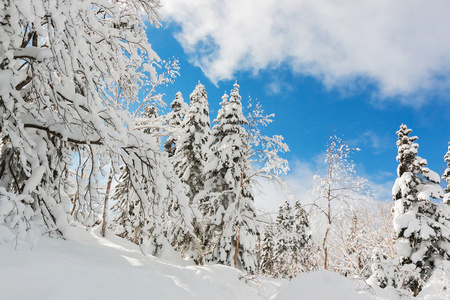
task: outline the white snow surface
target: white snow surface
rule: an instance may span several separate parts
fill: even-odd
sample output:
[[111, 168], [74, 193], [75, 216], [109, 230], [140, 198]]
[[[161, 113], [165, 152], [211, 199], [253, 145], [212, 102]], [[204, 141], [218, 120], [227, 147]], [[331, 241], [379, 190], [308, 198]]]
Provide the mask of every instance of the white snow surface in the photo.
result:
[[[75, 300], [82, 299], [172, 299], [257, 300], [261, 299], [274, 300], [303, 299], [353, 299], [357, 300], [392, 299], [393, 293], [377, 288], [370, 292], [367, 286], [361, 282], [342, 277], [332, 272], [322, 271], [301, 274], [290, 282], [258, 276], [248, 276], [233, 268], [219, 265], [195, 266], [177, 256], [175, 252], [164, 254], [162, 258], [144, 255], [137, 246], [109, 232], [105, 238], [101, 237], [99, 228], [85, 230], [80, 227], [69, 227], [67, 241], [42, 237], [35, 246], [20, 244], [13, 246], [0, 246], [0, 299], [18, 300], [23, 299]], [[449, 271], [440, 270], [429, 282], [422, 293], [416, 299], [449, 299], [450, 293], [443, 287], [450, 282]], [[373, 296], [374, 291], [379, 295]]]

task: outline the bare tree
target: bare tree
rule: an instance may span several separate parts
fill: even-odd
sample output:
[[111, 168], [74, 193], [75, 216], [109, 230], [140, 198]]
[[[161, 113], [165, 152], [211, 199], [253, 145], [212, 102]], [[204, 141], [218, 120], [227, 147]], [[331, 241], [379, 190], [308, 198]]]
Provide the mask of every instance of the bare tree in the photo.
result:
[[357, 176], [354, 169], [355, 165], [349, 159], [350, 154], [357, 149], [352, 149], [339, 138], [332, 134], [328, 142], [325, 162], [327, 167], [325, 175], [318, 174], [314, 178], [314, 185], [311, 192], [313, 199], [310, 210], [311, 222], [316, 223], [314, 227], [323, 229], [318, 236], [323, 255], [323, 269], [327, 270], [330, 269], [330, 237], [334, 239], [337, 235], [338, 224], [343, 222], [342, 220], [348, 217], [352, 218], [362, 202], [368, 196], [367, 181]]

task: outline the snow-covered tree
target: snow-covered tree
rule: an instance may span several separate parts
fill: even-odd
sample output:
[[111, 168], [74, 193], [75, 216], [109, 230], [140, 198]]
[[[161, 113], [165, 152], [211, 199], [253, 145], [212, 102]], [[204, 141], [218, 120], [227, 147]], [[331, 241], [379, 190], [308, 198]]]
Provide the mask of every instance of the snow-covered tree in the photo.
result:
[[[24, 238], [32, 232], [54, 236], [62, 236], [71, 219], [69, 195], [75, 190], [73, 200], [78, 216], [91, 214], [100, 189], [100, 177], [108, 178], [108, 169], [117, 174], [121, 166], [129, 170], [128, 179], [131, 190], [142, 202], [143, 210], [154, 224], [162, 224], [161, 219], [167, 223], [190, 224], [189, 220], [175, 222], [174, 218], [190, 218], [183, 199], [183, 187], [175, 178], [167, 156], [160, 154], [156, 139], [135, 129], [135, 119], [129, 117], [128, 105], [138, 99], [138, 94], [149, 81], [153, 84], [159, 81], [155, 68], [159, 59], [148, 42], [142, 17], [146, 13], [150, 22], [158, 23], [156, 13], [160, 1], [113, 1], [105, 0], [95, 1], [29, 1], [26, 5], [14, 0], [3, 3], [0, 13], [1, 24], [0, 33], [0, 76], [3, 83], [0, 88], [0, 134], [1, 140], [0, 193], [0, 212], [1, 242]], [[81, 157], [81, 164], [88, 164], [82, 177], [75, 174], [76, 180], [70, 180], [70, 164], [76, 163], [76, 157]], [[180, 212], [169, 221], [166, 217], [168, 204], [175, 201], [180, 204]], [[152, 225], [152, 232], [165, 230]], [[75, 184], [71, 189], [68, 183]]]
[[[151, 124], [156, 122], [160, 114], [160, 111], [155, 102], [151, 103], [153, 104], [149, 104], [145, 105], [143, 110], [141, 114], [140, 115], [140, 119], [144, 119], [146, 122]], [[143, 130], [144, 133], [153, 135], [159, 130], [156, 128], [149, 127], [144, 129]]]
[[[218, 257], [213, 254], [223, 229], [224, 224], [223, 217], [224, 213], [230, 204], [235, 200], [236, 196], [233, 192], [236, 185], [229, 169], [229, 166], [236, 168], [235, 162], [229, 157], [222, 157], [221, 152], [229, 151], [232, 146], [221, 143], [226, 134], [222, 125], [226, 121], [225, 117], [226, 107], [228, 104], [228, 95], [225, 93], [220, 104], [222, 109], [219, 109], [217, 118], [213, 121], [212, 136], [212, 151], [208, 158], [205, 171], [205, 187], [203, 191], [197, 195], [200, 210], [202, 213], [201, 229], [199, 233], [205, 262], [212, 261], [217, 261]], [[224, 177], [226, 177], [228, 172], [228, 178]], [[234, 154], [239, 155], [239, 153]]]
[[175, 152], [175, 170], [182, 182], [189, 186], [188, 196], [192, 204], [194, 198], [203, 188], [205, 165], [207, 158], [210, 154], [211, 132], [210, 126], [209, 109], [205, 87], [199, 82], [190, 96], [190, 103], [189, 108], [184, 118], [182, 128], [179, 132]]
[[397, 144], [398, 150], [397, 160], [399, 164], [397, 170], [398, 177], [392, 190], [393, 197], [395, 202], [394, 211], [394, 228], [397, 235], [397, 254], [402, 268], [408, 268], [415, 271], [405, 282], [401, 283], [401, 287], [408, 289], [415, 295], [421, 290], [423, 283], [429, 279], [436, 266], [444, 259], [450, 259], [449, 250], [450, 237], [448, 207], [431, 202], [430, 198], [439, 199], [443, 197], [443, 191], [439, 185], [440, 176], [428, 168], [426, 160], [418, 156], [417, 136], [409, 136], [412, 130], [402, 124], [397, 132], [398, 138]]
[[299, 200], [296, 200], [293, 209], [294, 227], [293, 229], [297, 237], [297, 244], [301, 247], [309, 243], [310, 237], [309, 219], [307, 213], [301, 205]]
[[245, 252], [241, 251], [241, 246], [250, 250], [254, 247], [256, 230], [256, 225], [253, 219], [256, 217], [255, 210], [253, 206], [253, 187], [257, 184], [256, 178], [264, 178], [277, 185], [287, 189], [287, 187], [280, 176], [286, 173], [289, 169], [287, 161], [279, 157], [279, 153], [290, 151], [288, 147], [283, 141], [283, 137], [277, 135], [270, 137], [261, 133], [261, 126], [266, 126], [272, 122], [273, 115], [265, 115], [259, 103], [253, 107], [250, 98], [249, 100], [246, 130], [246, 135], [244, 141], [244, 156], [242, 162], [240, 181], [239, 187], [240, 191], [237, 201], [237, 219], [238, 223], [236, 237], [237, 247], [235, 248], [234, 261], [235, 266], [239, 256], [244, 264], [247, 259], [247, 266], [254, 261], [250, 255], [244, 256]]
[[[214, 138], [213, 151], [208, 163], [206, 187], [200, 201], [200, 207], [204, 214], [203, 227], [203, 244], [207, 247], [215, 250], [205, 259], [228, 265], [237, 265], [249, 272], [253, 273], [256, 269], [256, 255], [254, 247], [256, 242], [256, 229], [254, 224], [255, 212], [251, 188], [243, 183], [243, 179], [246, 175], [244, 163], [245, 155], [245, 144], [246, 132], [244, 126], [248, 123], [242, 112], [241, 96], [239, 94], [239, 86], [236, 82], [231, 92], [229, 102], [226, 93], [222, 98], [221, 107], [212, 130]], [[241, 242], [235, 233], [240, 232], [245, 239]]]
[[314, 177], [314, 186], [312, 190], [313, 203], [310, 211], [311, 221], [316, 223], [314, 227], [322, 230], [316, 233], [316, 239], [322, 250], [323, 269], [330, 269], [330, 246], [339, 244], [336, 242], [330, 242], [330, 238], [336, 237], [337, 223], [359, 208], [358, 207], [368, 195], [366, 180], [355, 175], [354, 164], [349, 159], [350, 154], [355, 150], [351, 148], [340, 139], [333, 135], [331, 135], [328, 143], [325, 161], [327, 168], [325, 176], [320, 174]]
[[74, 186], [75, 191], [68, 194], [72, 203], [72, 207], [70, 213], [74, 220], [79, 222], [86, 226], [91, 226], [98, 223], [99, 221], [102, 210], [102, 196], [99, 188], [100, 184], [96, 175], [104, 166], [102, 162], [97, 158], [103, 154], [101, 154], [102, 148], [98, 145], [73, 145], [74, 156], [78, 161], [74, 164], [76, 167], [72, 172], [75, 178], [75, 183], [68, 182]]
[[276, 234], [277, 238], [277, 242], [274, 248], [275, 256], [275, 273], [277, 277], [286, 278], [291, 278], [291, 269], [292, 265], [290, 260], [291, 258], [293, 242], [293, 235], [294, 221], [291, 208], [288, 200], [286, 199], [283, 205], [280, 205], [278, 213], [276, 220], [277, 229]]
[[291, 279], [297, 276], [299, 272], [303, 272], [312, 270], [311, 254], [309, 226], [308, 216], [298, 200], [296, 200], [294, 206], [291, 207], [288, 200], [285, 200], [284, 204], [280, 205], [278, 214], [276, 220], [276, 243], [273, 250], [275, 255], [274, 262], [274, 276], [282, 278]]
[[[172, 159], [175, 171], [178, 176], [189, 188], [187, 194], [190, 204], [196, 208], [198, 204], [195, 198], [204, 188], [205, 165], [210, 153], [211, 134], [209, 112], [209, 107], [205, 87], [199, 82], [190, 96], [190, 104], [187, 112], [183, 119], [181, 129], [177, 131], [175, 149]], [[200, 220], [194, 217], [192, 226], [194, 227], [195, 237], [191, 232], [187, 233], [177, 232], [174, 241], [179, 249], [195, 261], [201, 263], [202, 261], [202, 256], [199, 249], [197, 238], [200, 234]]]
[[[12, 236], [25, 235], [39, 223], [45, 224], [44, 231], [51, 235], [62, 236], [68, 223], [68, 212], [70, 208], [64, 181], [71, 159], [73, 145], [110, 145], [114, 147], [117, 135], [121, 137], [121, 145], [114, 152], [129, 144], [127, 134], [121, 129], [127, 121], [126, 116], [118, 107], [128, 101], [134, 101], [145, 76], [142, 70], [154, 72], [150, 62], [157, 58], [146, 39], [141, 14], [146, 12], [151, 22], [157, 21], [155, 11], [160, 4], [156, 1], [141, 2], [109, 1], [100, 0], [94, 3], [87, 1], [52, 2], [48, 1], [29, 1], [26, 6], [20, 1], [10, 1], [3, 3], [0, 13], [1, 24], [0, 33], [0, 58], [2, 85], [0, 93], [0, 122], [2, 145], [2, 167], [0, 174], [1, 223]], [[89, 149], [93, 158], [95, 149]]]
[[112, 209], [116, 214], [113, 221], [123, 229], [119, 234], [119, 235], [132, 241], [137, 244], [142, 244], [144, 238], [138, 234], [141, 230], [145, 230], [145, 225], [146, 217], [143, 211], [141, 218], [140, 215], [143, 208], [138, 201], [138, 199], [134, 193], [132, 186], [132, 181], [130, 177], [130, 173], [128, 168], [125, 165], [122, 169], [118, 182], [114, 189], [112, 197], [117, 202], [113, 205]]
[[307, 213], [301, 205], [299, 201], [300, 200], [296, 200], [293, 207], [293, 217], [294, 223], [293, 230], [293, 234], [291, 246], [291, 254], [292, 258], [291, 261], [295, 268], [292, 274], [294, 278], [300, 272], [304, 272], [311, 271], [313, 263], [311, 259], [311, 237], [309, 223], [309, 217]]
[[168, 153], [170, 157], [174, 156], [179, 132], [181, 130], [184, 117], [186, 114], [189, 106], [185, 103], [183, 98], [181, 92], [177, 92], [175, 98], [172, 102], [170, 106], [171, 111], [167, 114], [166, 119], [166, 124], [169, 129], [170, 134], [167, 138], [166, 142], [164, 144], [164, 150]]
[[444, 157], [445, 162], [447, 163], [447, 167], [445, 170], [442, 178], [446, 181], [447, 185], [447, 186], [444, 190], [445, 195], [444, 193], [443, 203], [449, 205], [450, 205], [450, 146], [448, 146], [448, 150], [445, 156]]
[[[239, 86], [236, 82], [229, 96], [225, 94], [221, 103], [222, 107], [219, 111], [213, 128], [214, 142], [212, 147], [213, 153], [210, 157], [207, 165], [205, 190], [199, 194], [200, 208], [204, 214], [203, 225], [204, 236], [202, 239], [205, 250], [205, 260], [234, 266], [245, 270], [250, 273], [255, 272], [257, 265], [255, 248], [257, 231], [256, 227], [253, 189], [255, 176], [261, 176], [280, 182], [278, 175], [288, 170], [286, 161], [278, 157], [278, 152], [288, 151], [287, 147], [279, 136], [269, 137], [261, 135], [259, 125], [266, 125], [271, 122], [271, 116], [264, 116], [259, 105], [250, 112], [247, 119], [242, 112], [241, 96], [239, 94]], [[207, 249], [214, 249], [208, 253]]]
[[264, 275], [271, 277], [276, 276], [274, 262], [275, 264], [275, 254], [274, 249], [276, 245], [276, 239], [274, 230], [270, 224], [264, 230], [261, 240], [259, 248], [260, 253], [259, 260], [259, 272]]

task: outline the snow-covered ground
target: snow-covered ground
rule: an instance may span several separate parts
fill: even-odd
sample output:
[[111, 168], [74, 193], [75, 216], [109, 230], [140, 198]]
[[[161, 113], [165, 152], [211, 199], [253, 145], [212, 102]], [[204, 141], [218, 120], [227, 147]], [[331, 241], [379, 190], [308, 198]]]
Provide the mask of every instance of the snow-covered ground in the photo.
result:
[[[138, 247], [110, 233], [105, 239], [101, 237], [98, 229], [85, 229], [78, 227], [72, 227], [66, 241], [47, 238], [41, 238], [38, 244], [33, 246], [20, 244], [16, 247], [8, 246], [0, 246], [0, 299], [14, 300], [19, 299], [53, 299], [58, 300], [69, 299], [173, 299], [256, 300], [265, 299], [270, 300], [307, 299], [355, 299], [360, 300], [389, 299], [397, 296], [382, 290], [371, 291], [361, 282], [349, 280], [331, 272], [321, 271], [301, 275], [289, 282], [261, 277], [246, 276], [233, 268], [218, 265], [204, 266], [194, 266], [182, 260], [174, 253], [169, 253], [163, 258], [144, 256]], [[426, 286], [419, 298], [424, 300], [437, 299], [449, 299], [450, 294], [445, 287], [450, 281], [450, 276], [443, 271], [439, 271], [432, 283]]]

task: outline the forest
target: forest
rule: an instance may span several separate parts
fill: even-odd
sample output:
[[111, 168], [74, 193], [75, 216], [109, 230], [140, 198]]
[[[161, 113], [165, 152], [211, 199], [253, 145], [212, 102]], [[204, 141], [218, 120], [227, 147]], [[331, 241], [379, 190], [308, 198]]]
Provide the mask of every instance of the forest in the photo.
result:
[[[326, 172], [315, 175], [309, 199], [286, 198], [275, 215], [255, 208], [254, 199], [262, 179], [291, 195], [284, 177], [289, 171], [289, 163], [282, 155], [290, 150], [281, 135], [266, 135], [265, 130], [275, 119], [256, 101], [242, 99], [238, 81], [222, 97], [217, 115], [210, 116], [206, 87], [199, 82], [188, 97], [180, 92], [166, 97], [156, 91], [159, 87], [176, 82], [179, 66], [176, 60], [164, 62], [153, 50], [146, 36], [145, 26], [159, 26], [158, 11], [161, 5], [158, 0], [138, 0], [60, 1], [32, 0], [25, 4], [20, 0], [2, 1], [0, 21], [0, 245], [36, 245], [43, 236], [65, 241], [69, 227], [101, 228], [102, 237], [114, 234], [137, 245], [144, 255], [162, 256], [164, 252], [175, 250], [185, 260], [198, 265], [224, 265], [238, 269], [250, 277], [261, 276], [291, 280], [303, 273], [325, 270], [362, 281], [365, 285], [395, 290], [401, 294], [417, 296], [434, 273], [450, 256], [450, 147], [444, 159], [448, 167], [442, 175], [427, 168], [427, 161], [418, 155], [418, 139], [406, 125], [401, 124], [397, 132], [397, 178], [392, 189], [393, 202], [376, 201], [368, 181], [356, 173], [351, 154], [360, 149], [350, 147], [336, 132], [330, 135], [326, 148]], [[159, 108], [169, 104], [170, 111], [164, 115]]]

